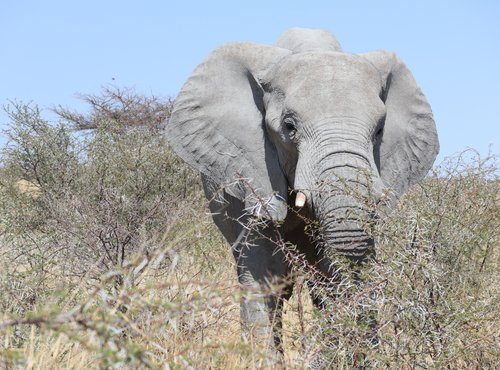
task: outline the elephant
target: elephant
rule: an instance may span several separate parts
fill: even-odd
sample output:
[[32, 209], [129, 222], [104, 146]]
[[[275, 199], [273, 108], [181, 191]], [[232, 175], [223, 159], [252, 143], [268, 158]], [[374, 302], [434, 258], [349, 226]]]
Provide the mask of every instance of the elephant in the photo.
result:
[[[390, 208], [410, 186], [423, 178], [432, 166], [439, 150], [437, 131], [430, 106], [407, 67], [396, 54], [386, 51], [352, 54], [344, 52], [334, 35], [325, 30], [293, 28], [284, 32], [273, 46], [249, 42], [231, 42], [218, 47], [192, 73], [175, 99], [173, 111], [166, 125], [165, 136], [172, 149], [185, 161], [201, 173], [204, 189], [214, 221], [232, 248], [240, 285], [261, 292], [252, 296], [244, 295], [241, 301], [241, 320], [245, 335], [265, 339], [274, 352], [281, 352], [281, 313], [283, 302], [291, 296], [290, 262], [279, 243], [296, 246], [299, 254], [305, 256], [309, 266], [329, 278], [328, 285], [335, 282], [334, 260], [343, 257], [357, 266], [375, 259], [375, 240], [364, 225], [378, 218], [371, 205], [384, 201]], [[305, 229], [305, 219], [316, 221], [319, 236], [313, 238]], [[314, 301], [321, 310], [321, 301], [313, 296]]]

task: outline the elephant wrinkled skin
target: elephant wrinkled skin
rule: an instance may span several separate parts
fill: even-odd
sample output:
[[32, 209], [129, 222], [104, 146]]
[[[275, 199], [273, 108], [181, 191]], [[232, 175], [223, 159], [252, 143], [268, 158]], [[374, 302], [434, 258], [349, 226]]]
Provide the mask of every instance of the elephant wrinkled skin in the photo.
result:
[[[424, 177], [434, 162], [439, 146], [431, 109], [407, 67], [394, 53], [383, 51], [354, 54], [344, 53], [334, 36], [327, 31], [294, 28], [285, 32], [273, 47], [247, 42], [225, 44], [214, 51], [194, 71], [178, 95], [166, 131], [167, 139], [176, 153], [201, 173], [215, 223], [233, 248], [240, 285], [261, 289], [264, 299], [245, 298], [241, 303], [241, 317], [246, 334], [268, 335], [273, 345], [280, 349], [280, 320], [282, 300], [290, 295], [290, 282], [278, 293], [269, 294], [269, 284], [285, 280], [290, 269], [282, 250], [276, 247], [276, 226], [283, 241], [294, 243], [324, 275], [332, 277], [331, 261], [340, 254], [357, 263], [373, 257], [374, 241], [362, 223], [375, 217], [368, 203], [376, 204], [383, 194], [389, 194], [389, 204], [393, 204], [406, 189]], [[304, 231], [304, 222], [299, 214], [317, 221], [322, 238], [312, 240]], [[262, 220], [256, 228], [247, 227], [255, 220]]]

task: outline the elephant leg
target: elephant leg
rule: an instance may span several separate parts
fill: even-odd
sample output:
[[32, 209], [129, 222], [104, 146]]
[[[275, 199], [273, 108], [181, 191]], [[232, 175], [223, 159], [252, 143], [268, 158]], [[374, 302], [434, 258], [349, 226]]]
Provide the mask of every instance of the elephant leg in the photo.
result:
[[280, 362], [283, 350], [282, 343], [282, 314], [283, 302], [291, 296], [293, 284], [287, 279], [289, 270], [282, 253], [271, 237], [269, 230], [260, 230], [264, 235], [246, 238], [239, 243], [234, 249], [234, 253], [237, 266], [238, 279], [243, 290], [243, 296], [241, 300], [241, 319], [244, 336], [257, 348], [264, 346], [271, 349], [275, 356]]
[[237, 269], [238, 279], [243, 292], [240, 304], [241, 310], [241, 320], [244, 337], [256, 347], [269, 347], [277, 359], [282, 358], [281, 322], [283, 301], [291, 296], [292, 290], [292, 283], [286, 279], [289, 270], [282, 253], [277, 246], [275, 235], [272, 229], [265, 227], [247, 229], [251, 218], [247, 216], [242, 217], [245, 213], [245, 204], [222, 190], [219, 184], [212, 182], [209, 178], [202, 176], [204, 188], [214, 222], [232, 247]]
[[[379, 341], [378, 332], [377, 311], [373, 305], [377, 301], [378, 289], [374, 287], [359, 301], [358, 308], [359, 313], [357, 318], [358, 324], [366, 328], [365, 341], [367, 345], [374, 346], [378, 345]], [[360, 285], [366, 284], [368, 282], [362, 280], [362, 269], [367, 268], [374, 262], [376, 257], [374, 251], [366, 257], [366, 259], [358, 262], [353, 272], [355, 284]]]
[[337, 290], [335, 286], [347, 278], [350, 284], [357, 288], [349, 292], [340, 290], [338, 295], [327, 294], [320, 289], [314, 289], [316, 281], [308, 281], [308, 285], [314, 305], [324, 313], [324, 323], [328, 334], [320, 339], [321, 347], [311, 364], [311, 368], [332, 368], [337, 361], [336, 357], [339, 343], [338, 335], [351, 335], [347, 332], [337, 333], [332, 328], [339, 326], [338, 310], [331, 307], [334, 302], [338, 305], [357, 305], [349, 311], [355, 313], [358, 327], [356, 337], [351, 337], [346, 343], [355, 343], [355, 347], [349, 353], [349, 364], [354, 368], [370, 368], [366, 353], [372, 347], [378, 344], [376, 312], [370, 305], [376, 298], [376, 290], [363, 294], [356, 294], [364, 288], [362, 277], [362, 269], [369, 268], [369, 262], [373, 262], [374, 254], [365, 260], [353, 259], [350, 266], [342, 271], [338, 276], [332, 276], [328, 267], [331, 263], [325, 259], [323, 264], [316, 264], [329, 280], [326, 285], [331, 285], [333, 291]]

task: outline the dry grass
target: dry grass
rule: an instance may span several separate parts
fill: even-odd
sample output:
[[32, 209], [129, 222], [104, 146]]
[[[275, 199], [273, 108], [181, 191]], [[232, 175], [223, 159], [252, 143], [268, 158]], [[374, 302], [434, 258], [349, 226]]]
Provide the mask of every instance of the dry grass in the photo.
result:
[[[321, 348], [321, 337], [332, 334], [337, 338], [336, 347], [331, 350], [332, 368], [351, 368], [355, 351], [364, 351], [371, 368], [435, 369], [498, 368], [500, 344], [498, 273], [499, 269], [498, 168], [493, 158], [481, 159], [474, 154], [466, 158], [453, 158], [446, 161], [420, 186], [415, 187], [401, 200], [396, 209], [384, 216], [376, 231], [378, 246], [377, 262], [366, 272], [367, 279], [359, 288], [362, 292], [354, 299], [336, 302], [336, 311], [328, 322], [331, 332], [325, 331], [326, 319], [312, 307], [304, 282], [299, 277], [292, 299], [286, 304], [284, 324], [286, 363], [288, 368], [304, 368]], [[195, 208], [185, 209], [172, 220], [159, 248], [155, 253], [138, 254], [119, 270], [108, 272], [98, 280], [59, 274], [57, 257], [40, 271], [39, 265], [19, 264], [7, 257], [17, 246], [7, 234], [1, 240], [0, 308], [0, 367], [36, 369], [141, 368], [216, 368], [233, 369], [266, 367], [266, 351], [252, 350], [252, 344], [242, 341], [239, 323], [239, 300], [243, 292], [238, 288], [232, 254], [204, 210], [204, 204], [201, 200]], [[380, 342], [370, 347], [361, 340], [363, 333], [355, 319], [356, 308], [361, 303], [369, 303], [376, 313]], [[126, 277], [123, 284], [116, 285], [116, 273]]]

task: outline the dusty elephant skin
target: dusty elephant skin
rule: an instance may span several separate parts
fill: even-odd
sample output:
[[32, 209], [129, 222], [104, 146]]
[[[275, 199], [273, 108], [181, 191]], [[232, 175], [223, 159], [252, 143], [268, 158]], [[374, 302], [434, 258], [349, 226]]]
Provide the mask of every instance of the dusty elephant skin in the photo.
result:
[[[285, 281], [290, 269], [282, 250], [276, 247], [278, 237], [294, 244], [323, 275], [334, 279], [331, 260], [341, 255], [357, 263], [373, 257], [374, 241], [364, 225], [375, 217], [369, 204], [377, 204], [383, 194], [388, 194], [390, 205], [410, 186], [423, 178], [434, 162], [439, 146], [431, 109], [407, 67], [395, 54], [383, 51], [354, 54], [344, 53], [334, 36], [327, 31], [294, 28], [285, 32], [273, 47], [252, 43], [228, 43], [215, 50], [191, 75], [178, 96], [166, 132], [167, 140], [178, 155], [201, 172], [215, 222], [233, 248], [239, 280], [242, 286], [260, 288], [265, 299], [246, 299], [241, 302], [241, 319], [248, 335], [273, 337], [271, 346], [280, 350], [280, 332], [281, 302], [290, 296], [290, 282], [278, 293], [268, 294], [270, 281]], [[312, 240], [305, 232], [302, 216], [317, 220], [321, 237]], [[256, 228], [247, 227], [255, 220], [262, 220]], [[270, 334], [274, 325], [274, 336]]]

